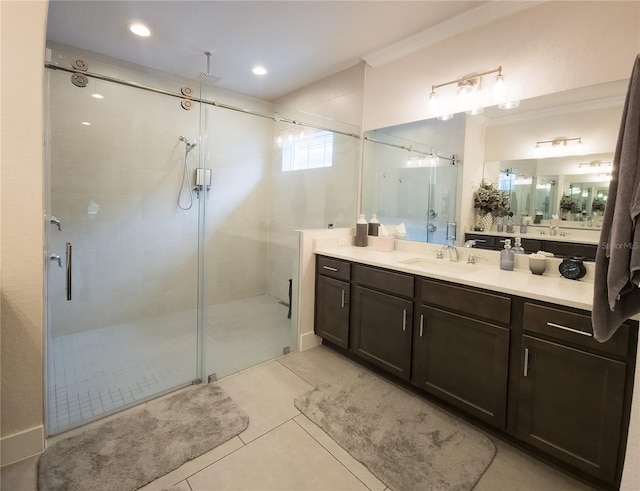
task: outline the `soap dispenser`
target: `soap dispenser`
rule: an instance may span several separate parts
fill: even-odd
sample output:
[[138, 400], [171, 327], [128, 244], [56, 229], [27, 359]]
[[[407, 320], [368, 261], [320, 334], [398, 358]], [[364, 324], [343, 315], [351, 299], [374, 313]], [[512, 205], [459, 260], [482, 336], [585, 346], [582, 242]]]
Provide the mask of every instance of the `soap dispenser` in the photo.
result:
[[514, 252], [511, 247], [511, 239], [505, 239], [505, 244], [504, 248], [500, 253], [500, 269], [510, 271], [514, 269]]
[[365, 214], [360, 214], [358, 219], [356, 223], [356, 236], [355, 245], [358, 247], [366, 247], [367, 245], [368, 224], [365, 218]]
[[376, 236], [376, 238], [379, 234], [379, 228], [380, 224], [377, 218], [377, 214], [372, 214], [371, 218], [368, 224], [368, 235], [371, 236]]
[[516, 236], [514, 240], [515, 242], [514, 246], [512, 250], [514, 254], [525, 254], [525, 252], [521, 244], [521, 238]]

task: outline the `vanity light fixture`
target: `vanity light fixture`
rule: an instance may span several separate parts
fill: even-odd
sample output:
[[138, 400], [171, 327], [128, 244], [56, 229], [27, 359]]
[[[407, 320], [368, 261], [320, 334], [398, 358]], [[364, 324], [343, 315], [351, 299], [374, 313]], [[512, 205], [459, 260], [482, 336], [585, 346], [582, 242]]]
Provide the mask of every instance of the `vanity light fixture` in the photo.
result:
[[[583, 151], [581, 137], [570, 138], [562, 137], [557, 137], [551, 140], [541, 141], [537, 141], [535, 147], [535, 151], [538, 156], [542, 156], [543, 146], [548, 144], [550, 145], [552, 155], [546, 155], [548, 156], [552, 156], [572, 154], [581, 154]], [[575, 151], [572, 152], [568, 145], [573, 142], [575, 142], [573, 145]]]
[[611, 161], [606, 162], [602, 162], [598, 160], [595, 160], [590, 162], [580, 163], [578, 164], [579, 168], [586, 167], [594, 168], [595, 167], [599, 168], [602, 167], [609, 167], [613, 166]]
[[[466, 98], [472, 98], [471, 103], [472, 107], [466, 110], [467, 114], [479, 114], [483, 112], [483, 108], [492, 103], [488, 99], [483, 101], [479, 100], [483, 82], [483, 77], [495, 73], [493, 88], [494, 95], [493, 100], [494, 105], [497, 101], [500, 109], [509, 109], [518, 107], [520, 101], [505, 101], [505, 78], [502, 72], [502, 65], [497, 68], [481, 72], [469, 74], [458, 79], [443, 83], [432, 85], [432, 89], [429, 95], [429, 103], [434, 109], [439, 102], [436, 90], [446, 86], [456, 84], [458, 96], [461, 100], [466, 100]], [[438, 116], [438, 119], [446, 120], [444, 117]]]

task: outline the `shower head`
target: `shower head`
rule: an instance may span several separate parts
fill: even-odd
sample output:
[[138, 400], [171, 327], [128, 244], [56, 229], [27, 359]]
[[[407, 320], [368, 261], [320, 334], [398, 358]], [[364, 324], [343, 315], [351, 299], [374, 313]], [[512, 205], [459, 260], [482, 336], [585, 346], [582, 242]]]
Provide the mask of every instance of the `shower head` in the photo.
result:
[[197, 146], [197, 143], [190, 143], [184, 136], [180, 136], [179, 139], [179, 141], [181, 141], [185, 143], [186, 147], [186, 152], [188, 153], [194, 148]]
[[211, 85], [215, 85], [220, 81], [220, 77], [217, 76], [210, 73], [210, 64], [211, 52], [206, 51], [204, 53], [207, 59], [207, 70], [206, 74], [201, 72], [196, 78], [201, 82], [205, 84]]

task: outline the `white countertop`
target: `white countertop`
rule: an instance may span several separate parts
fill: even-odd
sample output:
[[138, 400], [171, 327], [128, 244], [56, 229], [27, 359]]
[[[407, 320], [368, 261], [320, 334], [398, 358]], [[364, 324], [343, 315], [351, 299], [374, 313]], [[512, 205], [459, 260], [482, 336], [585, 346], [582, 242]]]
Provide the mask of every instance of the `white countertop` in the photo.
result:
[[[528, 270], [528, 255], [516, 255], [516, 269], [509, 271], [500, 270], [498, 263], [500, 252], [458, 247], [459, 259], [458, 263], [451, 263], [446, 255], [444, 259], [436, 259], [434, 250], [442, 247], [435, 244], [422, 244], [414, 246], [396, 240], [396, 249], [390, 252], [377, 251], [371, 247], [337, 246], [329, 243], [318, 241], [314, 253], [331, 257], [408, 273], [421, 276], [543, 301], [591, 311], [593, 296], [592, 270], [580, 281], [566, 279], [559, 274], [557, 266], [560, 260], [556, 259], [548, 259], [547, 269], [544, 275], [534, 275]], [[468, 254], [480, 256], [476, 265], [466, 263]], [[424, 259], [421, 265], [410, 261]]]

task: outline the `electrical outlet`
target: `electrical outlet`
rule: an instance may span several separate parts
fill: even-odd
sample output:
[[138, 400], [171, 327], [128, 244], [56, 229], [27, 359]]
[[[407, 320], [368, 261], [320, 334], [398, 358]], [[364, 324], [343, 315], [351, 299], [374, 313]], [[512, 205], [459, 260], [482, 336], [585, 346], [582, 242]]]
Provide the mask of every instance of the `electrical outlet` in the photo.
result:
[[340, 237], [338, 240], [338, 245], [340, 246], [344, 246], [348, 245], [348, 238], [346, 237]]

